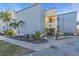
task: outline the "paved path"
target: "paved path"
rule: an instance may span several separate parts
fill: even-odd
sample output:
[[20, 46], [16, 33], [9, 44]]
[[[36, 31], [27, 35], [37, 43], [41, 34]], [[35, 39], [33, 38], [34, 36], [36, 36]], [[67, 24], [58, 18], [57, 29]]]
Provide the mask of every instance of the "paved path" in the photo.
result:
[[[51, 38], [47, 40], [49, 41], [47, 43], [35, 44], [27, 42], [17, 40], [8, 38], [6, 37], [1, 36], [0, 39], [2, 39], [7, 42], [11, 43], [22, 46], [22, 47], [31, 49], [37, 51], [32, 54], [33, 55], [39, 55], [37, 56], [42, 55], [43, 57], [43, 55], [47, 56], [45, 55], [49, 56], [48, 55], [50, 56], [55, 55], [79, 55], [79, 37], [71, 37], [66, 39], [60, 40], [55, 40]], [[50, 46], [54, 46], [54, 49], [52, 48], [50, 48]], [[27, 55], [31, 56], [31, 54], [25, 54], [23, 55]], [[56, 46], [57, 48], [56, 50], [55, 48]], [[77, 54], [77, 52], [78, 52], [78, 53]]]
[[37, 44], [35, 44], [27, 42], [17, 40], [8, 38], [3, 36], [0, 37], [0, 38], [7, 42], [21, 46], [25, 48], [27, 48], [31, 49], [35, 51], [38, 51], [43, 49], [48, 48], [51, 46], [51, 42], [49, 41], [45, 43]]
[[65, 39], [66, 40], [53, 40], [54, 42], [52, 43], [54, 43], [51, 48], [47, 48], [40, 51], [38, 51], [31, 54], [34, 56], [79, 56], [79, 37], [74, 37], [73, 35], [73, 37]]

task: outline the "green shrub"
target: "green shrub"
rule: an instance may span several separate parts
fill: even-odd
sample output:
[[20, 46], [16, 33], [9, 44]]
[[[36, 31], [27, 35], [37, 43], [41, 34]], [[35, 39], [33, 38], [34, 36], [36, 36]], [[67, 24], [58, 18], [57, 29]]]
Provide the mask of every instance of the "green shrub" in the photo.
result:
[[12, 36], [16, 35], [16, 32], [13, 30], [5, 30], [4, 33], [6, 35]]
[[48, 36], [52, 36], [52, 32], [51, 29], [46, 29], [46, 33], [47, 31], [46, 35]]
[[42, 34], [38, 31], [36, 31], [35, 34], [35, 39], [38, 40], [40, 39], [40, 34]]

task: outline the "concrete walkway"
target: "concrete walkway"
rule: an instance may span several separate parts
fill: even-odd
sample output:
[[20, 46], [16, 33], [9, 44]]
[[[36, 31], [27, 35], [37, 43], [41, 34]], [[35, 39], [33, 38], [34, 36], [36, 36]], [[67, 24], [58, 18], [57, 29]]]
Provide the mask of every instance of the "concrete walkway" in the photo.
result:
[[[63, 40], [53, 40], [54, 42], [53, 42], [54, 44], [52, 45], [52, 47], [49, 48], [46, 48], [47, 49], [41, 50], [41, 51], [34, 52], [32, 53], [32, 56], [79, 56], [79, 37], [76, 36], [74, 36], [70, 38], [64, 39]], [[54, 47], [53, 45], [55, 45]], [[54, 43], [55, 42], [55, 43]]]
[[52, 43], [49, 39], [49, 41], [45, 43], [37, 44], [26, 42], [13, 39], [8, 38], [4, 36], [1, 36], [0, 39], [1, 39], [7, 42], [21, 46], [25, 48], [27, 48], [31, 49], [35, 51], [39, 51], [43, 49], [48, 48], [52, 45], [53, 41]]
[[61, 46], [66, 42], [68, 42], [74, 40], [76, 38], [77, 38], [78, 40], [79, 36], [78, 38], [77, 37], [68, 38], [63, 40], [55, 40], [52, 38], [48, 39], [48, 42], [45, 43], [37, 44], [26, 42], [13, 39], [8, 38], [4, 36], [1, 36], [0, 39], [1, 39], [7, 42], [21, 46], [25, 48], [27, 48], [31, 49], [35, 51], [39, 51], [50, 47], [53, 46], [57, 46], [57, 47]]
[[[59, 55], [57, 56], [62, 55], [67, 55], [65, 56], [74, 55], [79, 55], [79, 37], [78, 36], [74, 36], [70, 37], [70, 36], [65, 39], [61, 40], [55, 40], [52, 38], [48, 38], [48, 42], [47, 43], [35, 44], [27, 42], [17, 40], [8, 38], [4, 36], [1, 36], [0, 39], [1, 39], [7, 42], [21, 46], [25, 48], [28, 48], [33, 50], [37, 52], [35, 52], [30, 54], [25, 54], [22, 56], [28, 56], [26, 55], [31, 56], [42, 56], [40, 55], [44, 56], [48, 55], [46, 56]], [[51, 49], [51, 47], [52, 47], [52, 48]]]

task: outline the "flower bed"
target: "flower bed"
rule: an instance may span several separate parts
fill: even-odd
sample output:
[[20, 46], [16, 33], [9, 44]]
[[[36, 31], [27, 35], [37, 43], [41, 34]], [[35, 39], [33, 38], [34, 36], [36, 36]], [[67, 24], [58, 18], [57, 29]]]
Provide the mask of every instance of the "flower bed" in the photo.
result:
[[[35, 39], [33, 35], [33, 37], [28, 37], [28, 35], [23, 35], [21, 36], [9, 36], [10, 38], [22, 41], [33, 43], [38, 43], [36, 44], [41, 43], [45, 43], [49, 41], [45, 39]], [[31, 36], [31, 35], [30, 34], [30, 36]]]

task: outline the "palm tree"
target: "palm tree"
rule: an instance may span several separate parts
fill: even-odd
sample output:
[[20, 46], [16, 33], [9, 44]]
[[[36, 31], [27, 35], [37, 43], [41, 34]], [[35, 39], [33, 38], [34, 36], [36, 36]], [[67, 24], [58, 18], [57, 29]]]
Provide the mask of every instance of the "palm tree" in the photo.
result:
[[16, 22], [10, 23], [10, 27], [12, 27], [16, 29], [18, 29], [18, 33], [20, 36], [20, 25], [24, 24], [24, 22], [23, 21], [20, 21]]
[[7, 26], [7, 31], [9, 27], [8, 22], [11, 22], [9, 21], [13, 20], [12, 15], [12, 13], [1, 11], [0, 13], [0, 17], [3, 21], [4, 22], [5, 22]]

